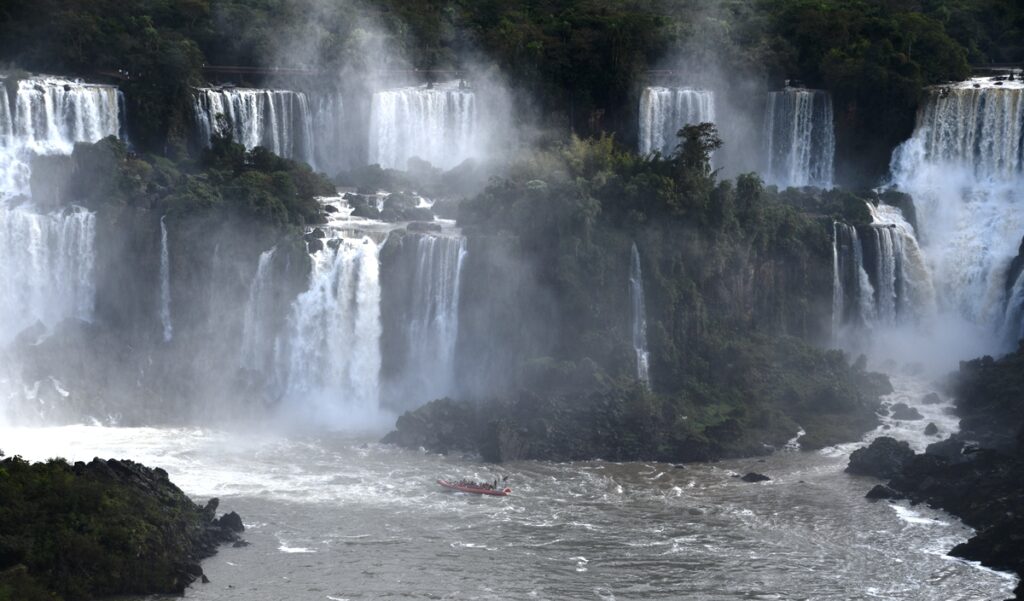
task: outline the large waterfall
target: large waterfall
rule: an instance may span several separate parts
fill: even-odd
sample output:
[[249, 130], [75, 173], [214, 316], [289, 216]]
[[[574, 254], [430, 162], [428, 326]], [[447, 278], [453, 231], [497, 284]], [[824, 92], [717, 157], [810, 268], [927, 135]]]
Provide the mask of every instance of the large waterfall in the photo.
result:
[[1024, 83], [985, 78], [932, 89], [919, 114], [915, 134], [894, 153], [892, 165], [894, 184], [914, 197], [924, 248], [933, 275], [941, 309], [947, 317], [960, 319], [974, 328], [976, 337], [989, 339], [989, 352], [994, 344], [991, 339], [1016, 339], [1019, 332], [999, 331], [1012, 322], [1006, 312], [1015, 310], [1011, 302], [1016, 287], [1007, 280], [1008, 266], [1017, 252], [1024, 229], [1023, 193], [1024, 171], [1022, 156], [1024, 133]]
[[31, 158], [40, 155], [70, 154], [75, 142], [94, 142], [107, 136], [120, 135], [122, 104], [120, 93], [116, 88], [51, 77], [34, 77], [18, 80], [15, 86], [0, 80], [0, 344], [7, 342], [20, 331], [36, 322], [51, 327], [66, 318], [92, 319], [95, 294], [94, 272], [96, 223], [94, 214], [81, 208], [40, 211], [36, 203], [20, 201], [9, 197], [30, 194]]
[[207, 144], [212, 135], [224, 129], [232, 135], [235, 141], [249, 149], [262, 146], [283, 157], [315, 163], [313, 111], [306, 93], [287, 90], [238, 88], [202, 88], [196, 90], [194, 96], [194, 111], [199, 139]]
[[643, 90], [640, 102], [639, 121], [639, 150], [641, 154], [648, 154], [656, 151], [666, 156], [671, 155], [679, 142], [677, 134], [683, 126], [715, 121], [714, 94], [710, 91], [684, 88], [648, 87]]
[[835, 145], [832, 102], [828, 92], [798, 88], [787, 88], [769, 95], [765, 116], [765, 135], [767, 142], [767, 183], [784, 187], [815, 186], [825, 188], [832, 188]]
[[478, 108], [475, 94], [457, 81], [437, 84], [380, 91], [373, 94], [371, 109], [369, 139], [369, 162], [387, 168], [406, 169], [409, 158], [418, 157], [442, 169], [449, 169], [478, 154], [480, 141]]
[[888, 328], [902, 324], [919, 322], [932, 316], [935, 311], [934, 289], [931, 278], [912, 226], [907, 222], [898, 208], [883, 204], [869, 205], [873, 220], [872, 225], [859, 227], [838, 223], [834, 224], [834, 256], [833, 331], [836, 336], [842, 336], [847, 328]]
[[418, 233], [405, 235], [398, 241], [394, 259], [387, 264], [396, 272], [389, 275], [389, 293], [392, 297], [388, 318], [396, 323], [396, 343], [388, 351], [402, 355], [392, 359], [395, 373], [387, 376], [387, 398], [390, 405], [410, 409], [428, 401], [455, 394], [455, 353], [459, 327], [459, 308], [462, 268], [467, 251], [465, 237], [453, 234]]
[[286, 371], [278, 380], [283, 384], [287, 406], [298, 413], [339, 424], [351, 425], [378, 415], [381, 356], [379, 342], [381, 334], [378, 244], [371, 237], [349, 238], [338, 233], [322, 251], [314, 252], [309, 289], [300, 295], [293, 304], [284, 356], [278, 360], [278, 368]]
[[[39, 155], [70, 154], [75, 142], [94, 142], [108, 136], [119, 136], [121, 131], [122, 98], [118, 88], [50, 77], [35, 77], [17, 80], [16, 86], [9, 86], [6, 79], [0, 78], [0, 199], [14, 195], [29, 193], [30, 166], [32, 156]], [[9, 94], [12, 87], [15, 91], [13, 100]]]
[[92, 315], [95, 293], [93, 274], [95, 259], [95, 214], [79, 208], [59, 212], [38, 213], [25, 206], [15, 208], [0, 207], [0, 344], [8, 342], [19, 332], [37, 322], [51, 327], [69, 316], [89, 321]]
[[636, 357], [637, 369], [637, 377], [645, 386], [650, 387], [649, 362], [649, 354], [647, 342], [647, 325], [642, 273], [639, 253], [635, 242], [631, 250], [631, 262], [629, 282], [632, 311], [632, 340]]

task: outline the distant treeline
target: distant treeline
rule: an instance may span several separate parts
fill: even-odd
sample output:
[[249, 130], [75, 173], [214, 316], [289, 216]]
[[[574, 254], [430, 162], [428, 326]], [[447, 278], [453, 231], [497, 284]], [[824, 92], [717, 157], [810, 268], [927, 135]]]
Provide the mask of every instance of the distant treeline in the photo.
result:
[[126, 71], [133, 79], [122, 84], [128, 94], [136, 144], [165, 153], [181, 149], [188, 108], [188, 87], [202, 80], [202, 65], [350, 68], [355, 73], [405, 68], [436, 69], [464, 67], [468, 61], [496, 64], [516, 90], [530, 98], [545, 124], [586, 136], [608, 131], [630, 134], [635, 120], [636, 88], [650, 69], [715, 64], [735, 78], [756, 75], [777, 86], [790, 77], [834, 92], [842, 156], [879, 155], [908, 134], [922, 85], [966, 77], [970, 64], [1024, 62], [1024, 5], [1014, 0], [359, 0], [340, 2], [315, 0], [9, 0], [0, 7], [0, 62], [30, 70], [87, 75], [100, 71]]

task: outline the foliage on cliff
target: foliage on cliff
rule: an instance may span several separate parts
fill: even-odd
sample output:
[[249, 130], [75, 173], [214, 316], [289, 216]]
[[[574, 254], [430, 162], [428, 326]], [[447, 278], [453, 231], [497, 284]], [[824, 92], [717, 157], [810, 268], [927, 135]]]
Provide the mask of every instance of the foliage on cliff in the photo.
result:
[[494, 63], [545, 116], [546, 124], [589, 135], [610, 131], [629, 136], [635, 131], [636, 85], [647, 81], [649, 69], [680, 68], [691, 74], [708, 68], [737, 81], [768, 78], [773, 87], [790, 77], [828, 88], [835, 94], [841, 156], [874, 172], [884, 169], [891, 145], [908, 135], [921, 86], [967, 75], [967, 63], [1024, 61], [1024, 7], [1013, 0], [760, 0], [751, 3], [744, 0], [550, 0], [369, 0], [329, 3], [318, 0], [146, 0], [135, 2], [64, 0], [8, 0], [0, 9], [0, 60], [28, 69], [88, 76], [97, 71], [124, 73], [134, 140], [148, 150], [180, 155], [189, 125], [190, 87], [202, 82], [204, 64], [264, 67], [309, 67], [346, 75], [331, 84], [353, 86], [353, 74], [404, 69], [456, 69], [473, 62]]
[[314, 197], [333, 194], [334, 185], [306, 165], [278, 157], [261, 146], [249, 151], [228, 136], [213, 136], [211, 148], [205, 150], [198, 161], [182, 160], [176, 162], [162, 157], [129, 153], [121, 141], [109, 138], [92, 145], [78, 143], [70, 160], [69, 189], [74, 190], [72, 201], [89, 206], [131, 206], [145, 208], [156, 207], [176, 216], [187, 216], [209, 212], [220, 212], [242, 216], [273, 226], [314, 224], [322, 221], [320, 206]]
[[[782, 444], [804, 426], [808, 448], [854, 439], [875, 425], [878, 395], [889, 391], [885, 380], [850, 367], [842, 353], [817, 351], [807, 343], [822, 341], [829, 335], [832, 277], [831, 222], [862, 210], [865, 201], [847, 193], [765, 189], [754, 174], [719, 182], [709, 156], [720, 145], [713, 126], [705, 124], [683, 129], [679, 152], [670, 157], [643, 157], [617, 150], [611, 138], [573, 142], [555, 150], [530, 155], [478, 196], [459, 205], [459, 222], [469, 239], [464, 303], [493, 307], [485, 320], [471, 312], [460, 319], [460, 373], [478, 374], [484, 385], [469, 390], [487, 409], [468, 417], [479, 428], [490, 428], [489, 420], [507, 420], [512, 431], [525, 433], [511, 443], [514, 456], [569, 458], [581, 457], [695, 459], [756, 453]], [[632, 246], [635, 242], [641, 259], [653, 393], [638, 387], [630, 287]], [[427, 408], [400, 423], [396, 440], [429, 447], [430, 427], [445, 428]], [[499, 351], [475, 341], [503, 340]]]
[[168, 480], [164, 470], [147, 468], [129, 461], [103, 460], [71, 465], [59, 459], [33, 464], [15, 457], [0, 461], [0, 601], [76, 601], [121, 594], [181, 594], [193, 580], [203, 575], [197, 561], [214, 553], [218, 544], [235, 540], [242, 524], [236, 515], [214, 520], [215, 501], [204, 508], [194, 504]]

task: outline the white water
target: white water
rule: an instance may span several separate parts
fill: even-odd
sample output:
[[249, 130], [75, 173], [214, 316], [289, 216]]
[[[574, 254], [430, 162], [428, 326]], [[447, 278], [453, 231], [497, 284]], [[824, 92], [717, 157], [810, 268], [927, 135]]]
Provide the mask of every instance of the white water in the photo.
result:
[[313, 112], [306, 94], [289, 90], [234, 88], [217, 89], [209, 88], [199, 88], [194, 93], [194, 111], [199, 138], [207, 144], [214, 133], [222, 132], [218, 119], [219, 114], [224, 116], [223, 129], [232, 134], [234, 140], [249, 149], [262, 146], [280, 156], [303, 161], [315, 165]]
[[765, 134], [767, 142], [767, 165], [766, 180], [769, 184], [785, 187], [814, 186], [824, 188], [832, 188], [835, 145], [832, 100], [826, 91], [795, 88], [769, 93], [765, 116]]
[[160, 266], [160, 284], [159, 313], [161, 321], [164, 342], [172, 341], [173, 336], [173, 326], [171, 316], [170, 260], [167, 229], [164, 216], [160, 218], [161, 241]]
[[683, 88], [646, 87], [641, 95], [639, 115], [639, 153], [648, 154], [658, 151], [665, 156], [673, 154], [679, 142], [677, 132], [685, 126], [715, 121], [714, 95], [711, 91]]
[[[9, 196], [29, 193], [30, 169], [31, 157], [39, 155], [69, 155], [75, 142], [95, 142], [105, 137], [119, 135], [121, 128], [121, 94], [115, 87], [82, 83], [78, 81], [49, 77], [34, 77], [18, 81], [14, 99], [10, 98], [6, 81], [0, 77], [0, 201]], [[14, 113], [9, 109], [13, 99]]]
[[[868, 501], [862, 496], [878, 480], [842, 473], [851, 451], [878, 435], [895, 435], [918, 449], [940, 437], [924, 437], [923, 426], [934, 420], [942, 436], [956, 429], [956, 422], [942, 410], [949, 404], [926, 406], [919, 401], [930, 389], [914, 378], [896, 376], [890, 402], [905, 402], [925, 413], [925, 420], [903, 423], [890, 419], [862, 442], [813, 452], [781, 452], [766, 458], [687, 465], [684, 470], [662, 463], [521, 462], [495, 467], [457, 458], [399, 450], [383, 445], [329, 435], [284, 438], [269, 432], [232, 433], [201, 429], [108, 428], [81, 426], [54, 428], [0, 428], [5, 452], [40, 461], [55, 456], [87, 461], [94, 457], [127, 457], [168, 470], [170, 478], [197, 501], [219, 496], [221, 510], [241, 513], [251, 547], [223, 549], [202, 564], [212, 583], [192, 585], [185, 598], [224, 601], [253, 601], [420, 597], [425, 594], [461, 599], [693, 598], [720, 601], [735, 599], [854, 599], [995, 601], [1009, 597], [1018, 579], [945, 555], [973, 532], [948, 514], [920, 505]], [[433, 483], [439, 477], [489, 478], [508, 473], [513, 495], [497, 499], [445, 493]], [[769, 474], [770, 482], [749, 485], [734, 476], [751, 471]]]
[[38, 321], [50, 328], [69, 316], [88, 321], [92, 317], [95, 293], [93, 274], [95, 259], [95, 214], [80, 208], [38, 214], [28, 206], [8, 207], [0, 205], [0, 345], [10, 341], [18, 332]]
[[259, 258], [257, 268], [250, 285], [249, 294], [244, 314], [241, 353], [241, 366], [251, 370], [270, 374], [273, 369], [274, 352], [276, 337], [270, 327], [271, 313], [274, 309], [273, 300], [275, 283], [273, 279], [272, 262], [277, 249], [275, 247], [261, 253]]
[[379, 410], [379, 379], [381, 363], [380, 340], [381, 333], [378, 243], [368, 236], [347, 237], [341, 232], [331, 230], [324, 249], [313, 254], [309, 288], [294, 301], [282, 357], [275, 362], [282, 374], [277, 378], [284, 388], [283, 418], [303, 423], [351, 429], [377, 426], [388, 419]]
[[637, 367], [637, 377], [646, 387], [650, 388], [649, 359], [649, 354], [647, 342], [647, 325], [642, 273], [639, 252], [634, 242], [631, 251], [630, 286], [630, 294], [632, 306], [632, 340], [636, 357]]
[[1024, 131], [1024, 86], [1019, 82], [997, 82], [990, 79], [978, 79], [947, 87], [932, 89], [920, 114], [914, 135], [894, 153], [892, 167], [894, 184], [914, 197], [927, 261], [934, 280], [939, 308], [948, 322], [957, 321], [965, 334], [988, 352], [996, 351], [1016, 337], [1012, 332], [1000, 331], [1011, 320], [1005, 291], [1007, 267], [1016, 254], [1024, 231], [1021, 142]]
[[408, 356], [404, 377], [408, 389], [421, 403], [450, 395], [454, 392], [455, 352], [458, 330], [460, 288], [462, 268], [466, 253], [466, 240], [461, 237], [424, 235], [417, 239], [417, 261], [410, 292], [412, 299], [407, 342]]
[[369, 140], [369, 162], [386, 168], [405, 169], [410, 158], [417, 157], [443, 169], [450, 169], [479, 154], [479, 118], [475, 92], [461, 88], [459, 82], [447, 82], [427, 86], [411, 87], [380, 91], [372, 95]]

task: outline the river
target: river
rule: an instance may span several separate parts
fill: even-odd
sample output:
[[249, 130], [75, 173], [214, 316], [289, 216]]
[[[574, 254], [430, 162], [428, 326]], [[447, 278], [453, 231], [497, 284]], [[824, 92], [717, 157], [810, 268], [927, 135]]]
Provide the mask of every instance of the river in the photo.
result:
[[[653, 463], [574, 462], [570, 463], [520, 462], [494, 467], [473, 460], [402, 450], [374, 442], [375, 438], [329, 433], [287, 435], [188, 428], [113, 428], [83, 425], [46, 428], [0, 428], [0, 449], [37, 461], [56, 456], [85, 461], [95, 456], [126, 458], [165, 468], [173, 481], [198, 502], [217, 495], [222, 510], [243, 515], [249, 547], [225, 548], [202, 564], [211, 582], [190, 587], [186, 599], [251, 601], [373, 599], [808, 599], [994, 600], [1010, 597], [1017, 579], [944, 554], [972, 532], [946, 513], [900, 503], [866, 501], [864, 494], [876, 481], [842, 472], [856, 443], [814, 452], [784, 451], [770, 457], [681, 466]], [[918, 401], [928, 389], [914, 378], [897, 376], [894, 398], [920, 408], [925, 421], [893, 423], [869, 435], [896, 434], [920, 449], [930, 440], [920, 432], [932, 420], [946, 434], [957, 426], [943, 405], [921, 406]], [[507, 474], [514, 494], [504, 498], [480, 497], [443, 491], [433, 482], [440, 477], [489, 479]], [[735, 477], [751, 470], [767, 474], [772, 480], [751, 485]]]

